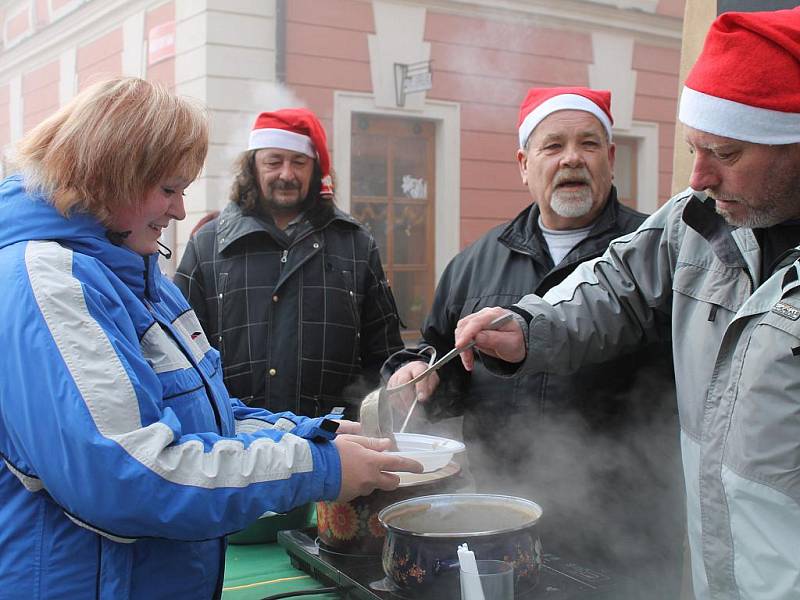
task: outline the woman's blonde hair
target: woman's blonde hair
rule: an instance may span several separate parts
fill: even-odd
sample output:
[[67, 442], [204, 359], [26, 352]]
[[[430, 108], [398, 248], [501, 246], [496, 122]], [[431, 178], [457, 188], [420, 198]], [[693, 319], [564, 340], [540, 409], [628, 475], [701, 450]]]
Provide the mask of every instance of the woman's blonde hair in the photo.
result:
[[175, 95], [161, 85], [133, 77], [119, 77], [92, 85], [50, 117], [35, 127], [18, 143], [14, 161], [25, 177], [27, 187], [44, 193], [64, 216], [76, 211], [90, 213], [106, 224], [117, 207], [138, 205], [150, 189], [166, 177], [179, 176], [191, 181], [197, 177], [205, 159], [208, 147], [208, 127], [206, 110], [198, 103]]

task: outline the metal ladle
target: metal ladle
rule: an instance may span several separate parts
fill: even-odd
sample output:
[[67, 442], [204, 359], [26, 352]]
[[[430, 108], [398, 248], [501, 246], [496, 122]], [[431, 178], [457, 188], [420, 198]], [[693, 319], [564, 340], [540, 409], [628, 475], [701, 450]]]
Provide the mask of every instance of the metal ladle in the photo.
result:
[[[438, 370], [447, 363], [475, 345], [475, 341], [471, 340], [468, 344], [461, 348], [456, 347], [451, 350], [417, 376], [408, 381], [385, 390], [387, 395], [401, 390], [414, 385], [432, 373]], [[514, 313], [509, 312], [491, 321], [485, 330], [495, 330], [513, 318]], [[418, 402], [418, 395], [415, 398], [398, 433], [403, 433]]]

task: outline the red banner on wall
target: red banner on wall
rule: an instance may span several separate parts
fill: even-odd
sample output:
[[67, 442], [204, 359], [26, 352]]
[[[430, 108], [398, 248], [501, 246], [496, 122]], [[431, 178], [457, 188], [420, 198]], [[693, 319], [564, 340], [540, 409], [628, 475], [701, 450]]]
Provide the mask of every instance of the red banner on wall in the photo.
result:
[[175, 56], [175, 21], [168, 21], [150, 29], [148, 36], [148, 66]]

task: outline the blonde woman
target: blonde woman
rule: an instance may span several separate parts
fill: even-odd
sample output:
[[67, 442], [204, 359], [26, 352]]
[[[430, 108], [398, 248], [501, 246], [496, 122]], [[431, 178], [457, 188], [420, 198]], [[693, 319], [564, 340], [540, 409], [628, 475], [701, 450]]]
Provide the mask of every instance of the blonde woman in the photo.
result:
[[[141, 79], [119, 78], [90, 87], [20, 141], [17, 158], [20, 172], [0, 182], [0, 276], [6, 293], [0, 298], [1, 344], [5, 357], [0, 368], [0, 590], [2, 598], [210, 598], [220, 595], [226, 534], [243, 528], [266, 511], [284, 511], [307, 501], [348, 497], [397, 486], [398, 477], [383, 471], [420, 470], [417, 463], [377, 452], [388, 442], [347, 435], [336, 437], [336, 422], [248, 408], [228, 395], [222, 383], [220, 361], [182, 295], [157, 267], [159, 236], [172, 220], [184, 218], [183, 192], [199, 173], [207, 151], [207, 121], [203, 109]], [[356, 432], [358, 425], [343, 421], [339, 431]]]

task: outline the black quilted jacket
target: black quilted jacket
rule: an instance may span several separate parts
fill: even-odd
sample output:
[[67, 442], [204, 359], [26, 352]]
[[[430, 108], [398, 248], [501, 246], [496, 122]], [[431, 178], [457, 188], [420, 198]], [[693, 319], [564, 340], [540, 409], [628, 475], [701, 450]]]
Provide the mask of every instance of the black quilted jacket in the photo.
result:
[[394, 352], [403, 347], [395, 303], [384, 275], [377, 246], [371, 234], [354, 219], [330, 205], [320, 204], [310, 210], [291, 239], [269, 219], [243, 214], [238, 205], [232, 203], [190, 239], [174, 280], [194, 308], [212, 344], [221, 352], [225, 383], [230, 393], [251, 405], [311, 416], [324, 415], [337, 406], [345, 406], [348, 418], [357, 418], [357, 407], [366, 393], [378, 385], [380, 365]]

